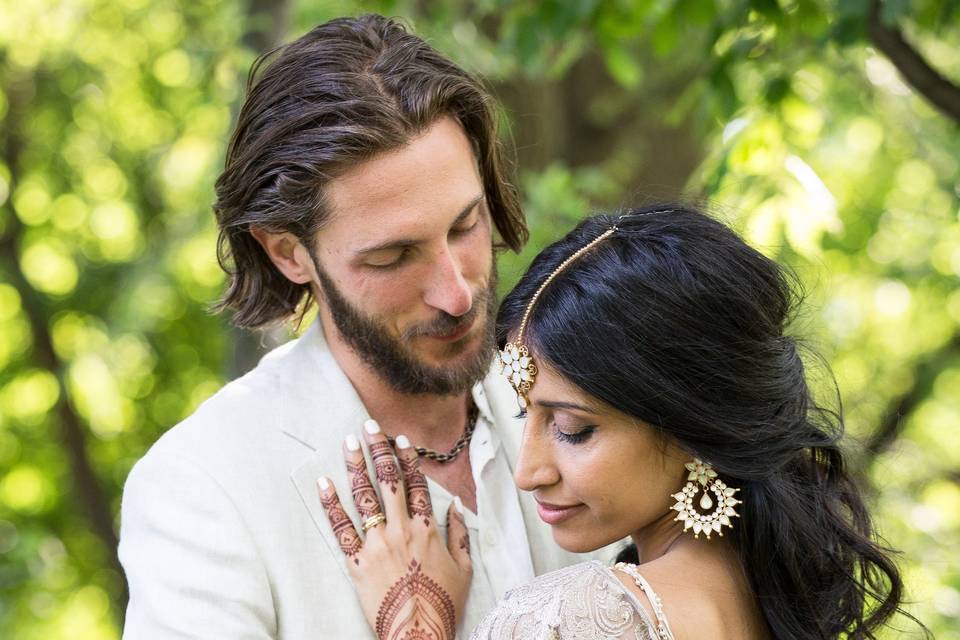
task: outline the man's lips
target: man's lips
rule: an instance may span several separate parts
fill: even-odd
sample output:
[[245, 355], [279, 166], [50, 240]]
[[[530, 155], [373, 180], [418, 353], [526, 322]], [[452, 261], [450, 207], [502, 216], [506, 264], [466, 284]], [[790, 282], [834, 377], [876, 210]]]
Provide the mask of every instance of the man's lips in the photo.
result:
[[545, 522], [551, 525], [555, 525], [560, 523], [578, 513], [581, 508], [585, 506], [582, 503], [569, 505], [557, 505], [537, 500], [537, 507], [540, 518]]
[[429, 334], [429, 337], [438, 340], [446, 342], [450, 342], [458, 340], [464, 337], [472, 328], [475, 321], [470, 321], [449, 333], [445, 334]]

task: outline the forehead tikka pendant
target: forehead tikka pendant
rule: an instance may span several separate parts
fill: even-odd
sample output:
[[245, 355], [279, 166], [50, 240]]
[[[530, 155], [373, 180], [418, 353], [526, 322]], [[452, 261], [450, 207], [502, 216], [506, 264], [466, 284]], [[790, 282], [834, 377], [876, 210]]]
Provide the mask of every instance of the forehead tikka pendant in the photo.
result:
[[517, 395], [518, 404], [522, 411], [527, 409], [529, 402], [528, 394], [536, 378], [538, 370], [528, 347], [523, 340], [524, 333], [533, 307], [543, 291], [557, 275], [573, 262], [597, 244], [613, 234], [618, 228], [614, 225], [563, 261], [544, 281], [533, 295], [524, 312], [516, 338], [512, 342], [508, 342], [499, 353], [499, 362], [501, 366], [501, 373], [510, 383]]
[[500, 354], [501, 373], [508, 379], [516, 392], [518, 404], [521, 409], [526, 409], [528, 402], [527, 394], [532, 386], [537, 373], [537, 368], [529, 354], [529, 350], [524, 344], [517, 342], [507, 344]]

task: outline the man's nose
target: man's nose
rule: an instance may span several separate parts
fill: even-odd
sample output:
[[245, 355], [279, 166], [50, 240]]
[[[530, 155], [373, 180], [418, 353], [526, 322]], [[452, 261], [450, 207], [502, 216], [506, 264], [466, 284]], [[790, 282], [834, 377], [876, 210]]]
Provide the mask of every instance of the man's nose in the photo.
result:
[[448, 247], [435, 260], [433, 271], [425, 285], [424, 300], [427, 304], [452, 316], [457, 317], [464, 315], [472, 308], [472, 293], [469, 285], [462, 274], [460, 261], [450, 252]]
[[543, 437], [532, 433], [533, 425], [525, 425], [524, 432], [514, 474], [515, 485], [523, 491], [533, 491], [539, 488], [554, 485], [559, 479], [559, 475], [549, 456], [549, 445], [543, 442]]

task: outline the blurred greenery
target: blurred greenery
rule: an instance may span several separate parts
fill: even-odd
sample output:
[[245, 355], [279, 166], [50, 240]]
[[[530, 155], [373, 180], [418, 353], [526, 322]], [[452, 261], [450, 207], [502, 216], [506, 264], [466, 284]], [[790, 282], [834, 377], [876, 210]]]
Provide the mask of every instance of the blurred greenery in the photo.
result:
[[403, 16], [421, 36], [487, 81], [501, 101], [506, 137], [515, 145], [532, 240], [522, 255], [500, 257], [502, 286], [513, 284], [533, 254], [588, 212], [682, 195], [706, 201], [753, 244], [794, 268], [808, 287], [807, 310], [795, 323], [832, 365], [844, 398], [852, 464], [869, 492], [877, 523], [890, 545], [901, 549], [913, 612], [940, 638], [960, 638], [960, 158], [960, 113], [955, 92], [960, 78], [960, 3], [956, 0], [642, 0], [474, 0], [332, 2], [177, 0], [0, 0], [0, 493], [0, 637], [117, 639], [126, 593], [114, 552], [119, 496], [128, 470], [158, 436], [256, 358], [261, 337], [241, 334], [207, 311], [225, 282], [216, 262], [212, 188], [254, 55], [333, 16], [371, 11]]

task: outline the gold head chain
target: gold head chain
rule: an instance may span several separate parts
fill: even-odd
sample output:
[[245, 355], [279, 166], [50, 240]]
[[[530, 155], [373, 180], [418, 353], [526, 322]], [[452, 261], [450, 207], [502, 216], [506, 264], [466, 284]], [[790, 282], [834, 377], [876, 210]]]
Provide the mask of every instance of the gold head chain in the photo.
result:
[[499, 354], [502, 375], [507, 378], [517, 394], [518, 404], [523, 411], [528, 407], [528, 394], [535, 380], [538, 370], [528, 348], [523, 341], [523, 335], [532, 310], [540, 295], [559, 273], [595, 246], [613, 234], [618, 230], [618, 225], [623, 218], [661, 213], [672, 213], [674, 209], [665, 209], [646, 212], [638, 214], [626, 214], [619, 216], [616, 222], [603, 233], [567, 258], [546, 278], [533, 295], [524, 312], [517, 335], [513, 341], [506, 344]]
[[569, 265], [597, 244], [613, 234], [618, 228], [614, 225], [599, 236], [563, 261], [545, 280], [536, 291], [529, 302], [523, 315], [517, 335], [514, 341], [506, 344], [500, 354], [501, 372], [510, 382], [517, 394], [518, 402], [521, 409], [526, 409], [528, 402], [527, 395], [533, 384], [538, 370], [531, 356], [528, 348], [523, 342], [523, 335], [532, 309], [541, 294], [554, 278]]

